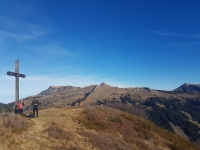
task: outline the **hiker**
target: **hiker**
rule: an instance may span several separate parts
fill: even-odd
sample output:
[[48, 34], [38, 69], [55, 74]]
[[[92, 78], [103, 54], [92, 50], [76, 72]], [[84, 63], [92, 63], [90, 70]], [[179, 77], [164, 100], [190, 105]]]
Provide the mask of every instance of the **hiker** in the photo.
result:
[[15, 114], [18, 114], [18, 106], [16, 104], [15, 109]]
[[22, 109], [22, 113], [23, 113], [25, 105], [24, 103], [24, 99], [21, 99], [22, 104], [23, 108]]
[[35, 111], [38, 118], [38, 107], [39, 103], [37, 99], [37, 98], [36, 96], [32, 102], [33, 108], [33, 117], [35, 117]]
[[18, 112], [21, 116], [23, 112], [23, 105], [21, 99], [18, 103], [17, 108], [18, 106]]

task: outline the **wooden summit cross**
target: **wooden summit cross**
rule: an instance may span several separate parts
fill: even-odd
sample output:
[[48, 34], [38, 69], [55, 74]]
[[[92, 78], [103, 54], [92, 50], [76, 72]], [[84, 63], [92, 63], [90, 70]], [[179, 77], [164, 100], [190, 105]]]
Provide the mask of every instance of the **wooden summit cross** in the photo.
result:
[[19, 98], [19, 77], [25, 78], [27, 76], [23, 74], [19, 74], [19, 62], [17, 59], [15, 62], [15, 72], [11, 72], [9, 71], [8, 70], [7, 75], [11, 76], [15, 76], [16, 81], [15, 84], [15, 106], [17, 106]]

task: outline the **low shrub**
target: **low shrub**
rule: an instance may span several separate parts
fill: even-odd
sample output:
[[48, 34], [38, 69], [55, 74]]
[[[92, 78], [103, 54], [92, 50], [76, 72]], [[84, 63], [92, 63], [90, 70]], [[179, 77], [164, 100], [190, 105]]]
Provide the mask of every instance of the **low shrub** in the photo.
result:
[[116, 116], [112, 117], [110, 117], [109, 120], [110, 121], [118, 123], [122, 123], [122, 119], [121, 121], [120, 117]]
[[94, 146], [99, 148], [100, 149], [105, 150], [103, 149], [107, 150], [105, 149], [112, 150], [131, 150], [138, 149], [135, 146], [129, 143], [127, 143], [122, 139], [120, 139], [111, 135], [107, 134], [103, 134], [99, 135], [91, 132], [85, 132], [87, 131], [79, 133], [81, 135], [89, 138], [91, 142]]
[[[100, 107], [96, 107], [94, 110], [85, 109], [82, 114], [78, 119], [80, 124], [84, 126], [88, 129], [96, 130], [94, 131], [100, 134], [99, 135], [91, 133], [85, 132], [80, 133], [85, 136], [90, 138], [91, 142], [99, 148], [102, 149], [121, 149], [119, 150], [127, 149], [125, 145], [118, 144], [122, 141], [130, 145], [135, 145], [139, 149], [143, 149], [150, 150], [152, 149], [159, 150], [167, 148], [175, 150], [180, 150], [180, 149], [184, 150], [188, 149], [195, 150], [199, 148], [199, 147], [185, 140], [171, 132], [156, 126], [152, 122], [139, 117], [133, 116], [131, 114], [119, 112], [120, 111]], [[112, 137], [108, 135], [114, 135]], [[119, 142], [113, 142], [117, 140]], [[105, 143], [102, 146], [101, 143]], [[121, 137], [119, 138], [116, 137]]]
[[59, 128], [56, 124], [52, 123], [52, 125], [43, 131], [46, 132], [47, 132], [50, 138], [51, 137], [59, 140], [64, 140], [62, 139], [67, 140], [73, 140], [74, 136], [71, 132], [67, 131], [66, 131], [60, 127]]
[[49, 147], [50, 149], [55, 150], [82, 150], [80, 147], [76, 146], [52, 146], [54, 147]]
[[6, 114], [0, 114], [0, 125], [1, 129], [8, 129], [10, 131], [20, 133], [27, 129], [28, 129], [29, 126], [28, 121], [27, 121], [23, 118], [21, 116], [9, 113], [4, 113]]

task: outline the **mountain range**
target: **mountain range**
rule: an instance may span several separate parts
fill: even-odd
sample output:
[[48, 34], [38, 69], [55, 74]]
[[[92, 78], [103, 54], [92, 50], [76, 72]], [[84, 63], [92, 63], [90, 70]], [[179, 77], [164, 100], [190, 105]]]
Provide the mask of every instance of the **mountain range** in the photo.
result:
[[81, 88], [82, 87], [64, 86], [52, 86], [36, 95], [28, 96], [30, 97], [25, 98], [25, 111], [29, 113], [32, 109], [31, 103], [35, 96], [38, 98], [40, 104], [40, 108], [58, 107], [89, 106], [103, 106], [110, 107], [124, 111], [135, 115], [141, 117], [148, 119], [152, 121], [158, 126], [166, 129], [177, 134], [181, 137], [200, 145], [200, 116], [199, 112], [200, 106], [200, 90], [199, 92], [200, 84], [184, 84], [176, 89], [169, 91], [151, 89], [147, 87], [121, 88], [112, 86], [105, 83], [101, 83], [100, 85], [92, 85]]
[[146, 87], [124, 88], [114, 87], [104, 83], [99, 84], [101, 85], [92, 85], [81, 88], [82, 87], [64, 86], [52, 86], [36, 95], [30, 96], [26, 98], [28, 103], [29, 102], [34, 99], [32, 98], [34, 97], [38, 97], [40, 101], [41, 105], [45, 107], [53, 105], [60, 106], [64, 106], [68, 105], [75, 106], [84, 106], [97, 104], [105, 102], [110, 102], [112, 101], [117, 102], [121, 102], [122, 100], [123, 99], [130, 98], [131, 100], [140, 102], [145, 101], [149, 98], [152, 97], [164, 97], [168, 99], [173, 98], [171, 97], [183, 100], [186, 98], [196, 98], [200, 96], [199, 92], [199, 85], [188, 84], [184, 84], [178, 88], [174, 90], [170, 91], [156, 90]]

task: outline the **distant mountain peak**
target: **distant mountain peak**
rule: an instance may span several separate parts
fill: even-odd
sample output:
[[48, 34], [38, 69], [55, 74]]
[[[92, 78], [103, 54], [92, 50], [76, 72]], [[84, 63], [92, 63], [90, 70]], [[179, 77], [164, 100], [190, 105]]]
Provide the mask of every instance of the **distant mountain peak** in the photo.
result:
[[102, 86], [112, 86], [103, 82], [99, 85]]
[[51, 86], [48, 88], [67, 88], [72, 87], [74, 86]]
[[196, 91], [200, 92], [200, 84], [193, 84], [185, 83], [173, 91], [188, 91], [193, 92], [191, 91]]
[[182, 85], [191, 85], [189, 83], [185, 83]]
[[80, 88], [80, 87], [66, 86], [50, 86], [49, 88], [39, 93], [38, 95], [48, 95], [53, 94], [64, 91], [69, 90], [75, 90]]

